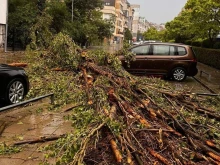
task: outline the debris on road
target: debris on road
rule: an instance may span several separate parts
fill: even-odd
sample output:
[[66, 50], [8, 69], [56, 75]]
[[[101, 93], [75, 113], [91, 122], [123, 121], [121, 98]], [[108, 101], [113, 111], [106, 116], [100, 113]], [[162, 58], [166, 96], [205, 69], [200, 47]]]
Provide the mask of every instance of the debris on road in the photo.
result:
[[[84, 164], [88, 165], [95, 164], [128, 164], [132, 165], [159, 164], [216, 164], [220, 164], [220, 133], [219, 110], [220, 97], [211, 98], [199, 96], [195, 97], [190, 93], [186, 91], [176, 91], [165, 82], [161, 80], [152, 78], [136, 77], [129, 74], [121, 67], [121, 63], [116, 54], [111, 54], [101, 51], [89, 51], [85, 52], [81, 50], [65, 35], [58, 34], [52, 42], [48, 50], [37, 56], [38, 51], [29, 51], [29, 64], [28, 71], [31, 77], [31, 81], [34, 85], [29, 94], [29, 97], [49, 91], [55, 93], [55, 102], [54, 109], [63, 104], [73, 104], [66, 111], [73, 111], [67, 118], [72, 121], [73, 128], [73, 133], [68, 134], [64, 137], [59, 138], [56, 142], [44, 148], [48, 153], [47, 157], [56, 156], [58, 164]], [[52, 68], [63, 68], [62, 72], [51, 71]]]

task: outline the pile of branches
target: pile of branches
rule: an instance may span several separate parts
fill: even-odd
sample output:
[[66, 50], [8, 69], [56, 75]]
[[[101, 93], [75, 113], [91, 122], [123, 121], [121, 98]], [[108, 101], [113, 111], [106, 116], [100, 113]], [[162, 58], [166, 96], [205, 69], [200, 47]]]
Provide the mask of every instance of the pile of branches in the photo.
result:
[[[44, 148], [48, 150], [49, 156], [57, 156], [57, 163], [62, 164], [72, 164], [76, 165], [83, 164], [87, 165], [100, 164], [127, 164], [131, 165], [164, 164], [192, 165], [197, 164], [220, 164], [220, 135], [219, 122], [220, 116], [218, 107], [219, 103], [219, 98], [212, 99], [196, 96], [186, 91], [176, 91], [162, 80], [133, 76], [128, 73], [121, 67], [121, 63], [116, 54], [111, 54], [101, 51], [84, 51], [77, 47], [72, 48], [68, 43], [61, 43], [66, 39], [59, 39], [59, 44], [65, 48], [56, 47], [56, 51], [62, 51], [62, 53], [54, 52], [55, 48], [51, 47], [50, 51], [41, 53], [39, 58], [44, 61], [49, 70], [53, 72], [62, 71], [65, 75], [72, 76], [69, 80], [66, 91], [74, 96], [71, 101], [77, 105], [72, 108], [72, 113], [69, 119], [73, 121], [73, 125], [74, 129], [73, 133], [59, 139], [51, 145]], [[63, 53], [66, 57], [61, 61]], [[66, 38], [61, 35], [60, 38]], [[74, 65], [70, 65], [72, 61]]]

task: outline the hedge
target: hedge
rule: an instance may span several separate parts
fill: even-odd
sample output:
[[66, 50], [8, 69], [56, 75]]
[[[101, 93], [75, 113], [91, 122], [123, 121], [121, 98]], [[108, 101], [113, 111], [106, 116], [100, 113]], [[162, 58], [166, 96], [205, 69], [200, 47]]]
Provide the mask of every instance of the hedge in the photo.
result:
[[220, 69], [220, 50], [213, 49], [209, 49], [197, 47], [193, 47], [193, 49], [195, 52], [198, 62], [200, 62], [204, 64], [208, 65], [217, 69]]

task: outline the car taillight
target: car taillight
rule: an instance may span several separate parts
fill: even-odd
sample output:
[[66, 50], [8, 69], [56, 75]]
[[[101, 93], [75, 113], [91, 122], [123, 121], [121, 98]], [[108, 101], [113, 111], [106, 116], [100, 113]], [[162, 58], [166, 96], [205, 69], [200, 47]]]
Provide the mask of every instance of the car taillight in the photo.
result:
[[197, 59], [195, 58], [191, 60], [193, 61], [191, 62], [197, 62]]
[[196, 54], [192, 47], [191, 48], [193, 55], [194, 58], [192, 60], [193, 62], [197, 62], [196, 55]]

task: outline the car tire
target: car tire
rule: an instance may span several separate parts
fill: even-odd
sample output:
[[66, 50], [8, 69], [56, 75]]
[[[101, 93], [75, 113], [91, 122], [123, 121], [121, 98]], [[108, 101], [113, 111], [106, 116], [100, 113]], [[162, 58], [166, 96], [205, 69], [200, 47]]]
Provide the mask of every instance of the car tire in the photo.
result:
[[19, 102], [24, 98], [25, 94], [25, 85], [22, 79], [18, 78], [14, 78], [16, 79], [11, 80], [7, 87], [6, 96], [6, 102], [9, 104], [14, 104]]
[[186, 73], [185, 69], [181, 67], [178, 67], [172, 70], [172, 77], [175, 81], [179, 81], [180, 82], [186, 79]]

